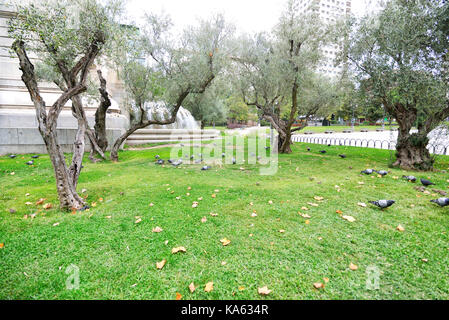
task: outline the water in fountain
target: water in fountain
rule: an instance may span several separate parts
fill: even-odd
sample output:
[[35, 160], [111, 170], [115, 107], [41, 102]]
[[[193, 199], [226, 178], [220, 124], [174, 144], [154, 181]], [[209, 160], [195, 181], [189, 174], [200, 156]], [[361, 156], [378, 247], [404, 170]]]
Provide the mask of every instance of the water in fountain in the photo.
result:
[[[148, 129], [200, 129], [198, 124], [192, 115], [187, 109], [182, 107], [181, 106], [177, 114], [176, 120], [173, 124], [167, 125], [153, 125], [148, 127]], [[149, 121], [150, 120], [155, 120], [155, 119], [163, 121], [169, 119], [170, 113], [165, 103], [163, 102], [148, 102], [144, 105], [147, 111]]]

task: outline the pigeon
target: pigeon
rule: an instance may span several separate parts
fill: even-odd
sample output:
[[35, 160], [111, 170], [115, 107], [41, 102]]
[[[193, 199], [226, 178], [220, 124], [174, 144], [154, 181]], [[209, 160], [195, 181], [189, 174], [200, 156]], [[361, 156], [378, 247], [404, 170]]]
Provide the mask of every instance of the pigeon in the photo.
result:
[[199, 164], [204, 160], [201, 159], [197, 159], [199, 160], [195, 160], [195, 164]]
[[226, 154], [225, 156], [225, 153], [222, 153], [222, 158], [225, 158]]
[[428, 180], [424, 179], [421, 178], [420, 180], [423, 185], [427, 187], [427, 186], [434, 185], [435, 185], [434, 183]]
[[308, 146], [307, 151], [311, 151], [311, 148], [309, 147]]
[[402, 176], [402, 178], [407, 180], [411, 182], [416, 182], [417, 178], [414, 176], [404, 176], [406, 175]]
[[393, 200], [380, 200], [376, 201], [370, 201], [368, 202], [382, 209], [383, 209], [387, 208], [391, 206], [396, 202]]
[[377, 173], [382, 176], [386, 176], [388, 173], [388, 172], [384, 170], [379, 170], [381, 171], [374, 171]]
[[326, 145], [329, 147], [331, 147], [331, 144]]
[[265, 147], [265, 151], [266, 150], [270, 149], [270, 147]]
[[34, 161], [32, 160], [25, 163], [28, 165], [33, 165], [34, 163]]
[[190, 156], [190, 159], [193, 160], [194, 159], [194, 155]]
[[170, 163], [172, 164], [172, 165], [176, 167], [182, 164], [184, 162], [180, 159], [178, 160]]
[[321, 154], [325, 154], [327, 152], [324, 150], [319, 151]]
[[363, 171], [360, 172], [367, 175], [371, 175], [374, 171], [373, 169], [367, 169]]
[[163, 165], [165, 161], [161, 159], [158, 160], [154, 163], [158, 165]]
[[347, 156], [344, 154], [340, 154], [339, 157], [343, 159], [345, 159]]
[[204, 166], [200, 169], [203, 171], [205, 171], [211, 169], [211, 167], [209, 166]]
[[8, 156], [12, 159], [16, 158], [16, 155], [12, 154]]
[[161, 156], [157, 155], [156, 154], [155, 159], [160, 159], [160, 157]]
[[236, 165], [234, 164], [236, 164], [236, 159], [234, 158], [232, 158], [232, 164]]
[[172, 164], [174, 161], [170, 159], [166, 161], [169, 163]]
[[31, 158], [35, 159], [39, 158], [39, 155], [35, 155], [31, 156]]
[[441, 207], [449, 206], [449, 198], [440, 198], [435, 200], [431, 200], [429, 201], [437, 204]]

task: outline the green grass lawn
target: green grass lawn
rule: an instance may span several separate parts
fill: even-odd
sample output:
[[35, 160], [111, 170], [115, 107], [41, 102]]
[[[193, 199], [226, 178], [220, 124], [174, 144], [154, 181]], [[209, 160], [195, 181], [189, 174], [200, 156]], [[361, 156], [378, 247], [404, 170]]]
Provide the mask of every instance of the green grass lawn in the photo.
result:
[[[97, 204], [88, 211], [74, 214], [58, 211], [52, 167], [47, 155], [42, 155], [33, 167], [26, 166], [29, 155], [12, 159], [0, 156], [0, 243], [5, 244], [0, 250], [0, 299], [175, 299], [177, 291], [186, 299], [260, 299], [257, 289], [266, 285], [272, 291], [266, 299], [449, 299], [449, 208], [440, 208], [428, 201], [437, 196], [418, 192], [412, 183], [392, 177], [409, 173], [396, 169], [384, 178], [361, 176], [359, 171], [366, 168], [387, 169], [390, 152], [382, 150], [310, 145], [312, 152], [306, 152], [307, 144], [295, 144], [292, 155], [280, 155], [278, 173], [273, 176], [259, 176], [258, 167], [231, 165], [200, 172], [199, 166], [187, 166], [176, 169], [170, 166], [162, 167], [153, 164], [155, 155], [169, 157], [169, 149], [120, 152], [120, 163], [110, 162], [91, 164], [86, 159], [77, 190], [86, 189], [87, 202]], [[76, 290], [67, 290], [65, 269], [73, 263], [80, 269], [80, 287]], [[439, 189], [449, 190], [449, 175], [441, 171], [414, 175], [432, 179]], [[373, 265], [380, 271], [379, 290], [366, 289], [367, 271]], [[395, 199], [397, 204], [383, 212], [369, 204], [368, 200]], [[448, 170], [449, 157], [439, 157], [437, 163], [438, 170]], [[34, 203], [44, 197], [54, 208], [47, 210]], [[172, 247], [186, 247], [186, 253], [171, 254]], [[342, 219], [337, 210], [356, 219], [353, 223]], [[207, 293], [203, 288], [210, 280], [214, 283], [212, 291]], [[156, 269], [156, 261], [168, 260], [162, 270]], [[313, 283], [326, 283], [324, 288], [315, 290]], [[219, 242], [225, 237], [232, 242], [225, 247]], [[193, 282], [198, 288], [191, 294], [188, 287]], [[159, 233], [151, 232], [157, 225], [164, 230]], [[316, 151], [327, 148], [329, 153], [322, 155]], [[349, 270], [350, 263], [357, 265], [358, 270]], [[344, 152], [348, 159], [340, 159], [337, 155]], [[398, 224], [405, 228], [404, 233], [396, 230]], [[192, 201], [199, 201], [198, 208], [192, 208]], [[368, 207], [359, 207], [358, 202], [368, 203]], [[310, 215], [308, 219], [301, 217], [298, 212]], [[314, 200], [315, 196], [324, 197], [322, 201]], [[34, 218], [23, 216], [37, 213]], [[143, 220], [135, 224], [137, 217]]]

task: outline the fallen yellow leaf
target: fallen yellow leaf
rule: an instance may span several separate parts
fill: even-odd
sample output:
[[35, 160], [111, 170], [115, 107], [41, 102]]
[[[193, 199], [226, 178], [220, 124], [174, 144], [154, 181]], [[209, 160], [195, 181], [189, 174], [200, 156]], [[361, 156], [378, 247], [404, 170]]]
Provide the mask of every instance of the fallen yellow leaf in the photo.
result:
[[174, 299], [178, 300], [181, 300], [182, 299], [182, 295], [181, 294], [177, 292], [176, 294], [176, 298]]
[[193, 282], [189, 285], [189, 289], [192, 294], [196, 289], [196, 288]]
[[4, 248], [4, 243], [0, 243], [0, 249]]
[[349, 221], [347, 222], [351, 222], [351, 223], [356, 221], [356, 219], [354, 217], [350, 216], [342, 216], [343, 219]]
[[358, 269], [358, 266], [354, 264], [351, 262], [349, 266], [350, 270], [353, 270], [354, 271]]
[[156, 263], [157, 270], [158, 268], [159, 270], [163, 268], [164, 267], [166, 263], [166, 259], [164, 259], [161, 261]]
[[324, 284], [319, 282], [314, 283], [313, 285], [316, 289], [320, 289], [324, 288]]
[[226, 246], [230, 244], [231, 242], [229, 239], [225, 238], [221, 239], [220, 241], [224, 247], [225, 246]]
[[201, 220], [202, 224], [203, 223], [207, 222], [207, 218], [205, 217], [204, 216]]
[[396, 229], [397, 230], [401, 232], [404, 232], [405, 230], [405, 229], [402, 225], [398, 225]]
[[157, 233], [159, 233], [163, 231], [164, 230], [160, 227], [158, 226], [154, 228], [152, 228], [152, 232]]
[[173, 253], [171, 254], [175, 254], [179, 252], [186, 252], [186, 248], [182, 246], [174, 248], [173, 248], [171, 252]]
[[267, 286], [263, 286], [265, 287], [258, 288], [258, 293], [261, 295], [267, 295], [273, 291], [271, 290], [269, 290]]
[[208, 282], [205, 286], [204, 290], [205, 292], [209, 292], [213, 290], [213, 282]]

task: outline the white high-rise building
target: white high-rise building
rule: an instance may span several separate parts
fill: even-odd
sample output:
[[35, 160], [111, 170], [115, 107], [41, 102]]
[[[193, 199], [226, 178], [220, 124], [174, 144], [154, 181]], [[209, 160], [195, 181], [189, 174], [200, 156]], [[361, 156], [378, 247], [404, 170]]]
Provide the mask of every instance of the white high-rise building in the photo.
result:
[[[334, 22], [339, 18], [343, 16], [351, 14], [351, 4], [352, 0], [300, 0], [300, 13], [309, 13], [314, 11], [318, 13], [323, 22], [328, 23]], [[337, 56], [341, 49], [338, 45], [329, 45], [322, 48], [324, 59], [318, 66], [317, 71], [331, 77], [335, 77], [342, 73], [343, 67], [342, 65], [335, 66], [335, 61]]]

